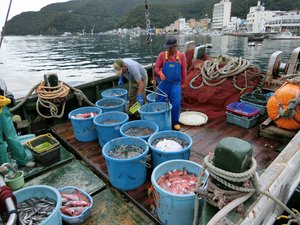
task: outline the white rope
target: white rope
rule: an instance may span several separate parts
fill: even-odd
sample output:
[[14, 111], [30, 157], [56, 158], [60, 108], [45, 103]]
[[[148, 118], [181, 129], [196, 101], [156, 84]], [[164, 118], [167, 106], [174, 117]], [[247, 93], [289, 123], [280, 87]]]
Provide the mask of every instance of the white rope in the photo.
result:
[[[230, 77], [233, 77], [241, 73], [250, 67], [250, 61], [241, 58], [231, 57], [225, 55], [221, 55], [211, 61], [205, 61], [203, 65], [204, 66], [199, 65], [199, 68], [201, 72], [194, 77], [190, 82], [190, 87], [193, 89], [198, 89], [205, 85], [210, 86], [217, 86], [221, 84]], [[198, 86], [194, 86], [194, 84], [193, 84], [199, 76], [202, 76], [202, 83]]]

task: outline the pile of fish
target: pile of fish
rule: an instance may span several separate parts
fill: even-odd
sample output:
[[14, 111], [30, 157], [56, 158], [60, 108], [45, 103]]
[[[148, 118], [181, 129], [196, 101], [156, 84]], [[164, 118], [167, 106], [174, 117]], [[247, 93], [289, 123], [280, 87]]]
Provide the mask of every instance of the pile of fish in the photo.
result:
[[85, 209], [91, 205], [91, 203], [85, 195], [78, 190], [76, 189], [75, 189], [70, 192], [63, 192], [61, 191], [60, 193], [62, 197], [62, 205], [60, 209], [62, 213], [68, 216], [77, 216], [81, 214]]
[[100, 104], [100, 106], [105, 107], [111, 107], [119, 105], [119, 103], [115, 102], [111, 102], [109, 103], [104, 103]]
[[89, 113], [85, 113], [81, 114], [81, 113], [76, 115], [72, 115], [72, 118], [83, 119], [84, 119], [97, 116], [99, 114], [92, 112], [87, 112]]
[[191, 173], [190, 173], [184, 168], [181, 170], [177, 170], [170, 171], [163, 175], [158, 179], [157, 184], [162, 188], [171, 193], [176, 194], [193, 194], [196, 188], [198, 182], [198, 178], [195, 174]]
[[17, 207], [18, 209], [20, 224], [23, 225], [37, 225], [39, 224], [47, 218], [53, 211], [56, 205], [56, 201], [46, 197], [41, 198], [33, 197], [22, 202], [18, 203]]
[[129, 136], [146, 136], [151, 134], [155, 131], [149, 128], [141, 127], [132, 127], [128, 129], [124, 132], [124, 133]]
[[105, 125], [110, 125], [119, 123], [122, 121], [118, 120], [115, 120], [110, 119], [106, 120], [99, 123]]
[[120, 159], [125, 159], [134, 158], [140, 155], [144, 152], [144, 149], [133, 145], [121, 145], [109, 151], [108, 154], [110, 157]]

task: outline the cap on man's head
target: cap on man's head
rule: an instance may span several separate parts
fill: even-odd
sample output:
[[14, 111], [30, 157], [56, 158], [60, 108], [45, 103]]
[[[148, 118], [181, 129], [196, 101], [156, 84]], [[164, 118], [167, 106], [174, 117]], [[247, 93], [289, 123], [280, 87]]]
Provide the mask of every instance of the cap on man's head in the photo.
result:
[[164, 48], [170, 48], [176, 46], [177, 46], [177, 39], [173, 36], [169, 37], [166, 41], [164, 46], [166, 47]]
[[114, 61], [113, 66], [116, 71], [116, 76], [120, 76], [122, 73], [122, 67], [126, 66], [125, 65], [124, 61], [122, 59], [118, 59]]

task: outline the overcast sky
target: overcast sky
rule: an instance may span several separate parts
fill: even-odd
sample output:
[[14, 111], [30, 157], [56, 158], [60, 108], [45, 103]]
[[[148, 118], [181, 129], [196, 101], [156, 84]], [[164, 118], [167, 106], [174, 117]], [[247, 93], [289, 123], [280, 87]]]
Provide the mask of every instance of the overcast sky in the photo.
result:
[[[12, 3], [9, 15], [9, 19], [16, 15], [20, 14], [21, 12], [30, 11], [38, 11], [43, 7], [52, 3], [62, 2], [66, 2], [70, 0], [12, 0]], [[0, 30], [4, 25], [10, 0], [0, 0]]]

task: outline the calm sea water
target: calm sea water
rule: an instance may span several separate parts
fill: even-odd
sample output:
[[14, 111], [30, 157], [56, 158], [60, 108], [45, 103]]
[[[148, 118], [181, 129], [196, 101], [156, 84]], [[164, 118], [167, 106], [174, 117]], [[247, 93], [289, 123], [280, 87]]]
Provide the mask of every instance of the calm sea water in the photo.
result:
[[[92, 36], [70, 36], [64, 37], [42, 36], [6, 36], [0, 50], [0, 74], [1, 78], [5, 79], [9, 88], [14, 94], [17, 97], [25, 96], [31, 88], [42, 80], [45, 73], [51, 72], [55, 72], [59, 75], [59, 79], [64, 81], [72, 85], [76, 85], [114, 75], [112, 64], [114, 59], [127, 57], [134, 59], [143, 64], [149, 64], [152, 60], [155, 62], [157, 54], [164, 49], [163, 47], [165, 36], [152, 36], [152, 45], [153, 57], [151, 57], [149, 47], [145, 42], [145, 36], [135, 37], [124, 37], [103, 35], [99, 36], [96, 35]], [[287, 62], [290, 57], [292, 51], [299, 46], [299, 41], [291, 40], [264, 40], [260, 46], [252, 47], [248, 46], [247, 38], [243, 37], [223, 36], [177, 36], [179, 43], [179, 49], [183, 50], [184, 42], [194, 40], [198, 44], [212, 44], [212, 48], [207, 50], [210, 56], [216, 56], [220, 54], [226, 54], [230, 56], [242, 57], [249, 60], [254, 64], [259, 65], [261, 69], [266, 70], [270, 55], [276, 51], [283, 51], [283, 62]]]

